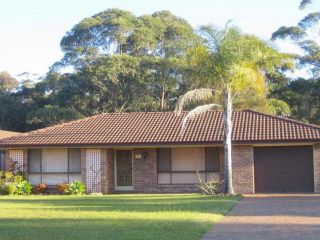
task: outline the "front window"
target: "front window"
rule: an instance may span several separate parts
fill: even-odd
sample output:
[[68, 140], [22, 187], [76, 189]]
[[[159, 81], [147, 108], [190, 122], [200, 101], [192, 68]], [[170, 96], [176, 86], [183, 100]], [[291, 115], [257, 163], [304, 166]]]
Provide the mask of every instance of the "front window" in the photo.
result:
[[198, 173], [203, 181], [208, 181], [213, 179], [219, 182], [220, 163], [219, 152], [219, 148], [211, 147], [190, 147], [186, 148], [158, 148], [157, 153], [158, 184], [192, 184], [199, 183], [199, 180]]
[[76, 180], [81, 180], [81, 149], [33, 149], [29, 150], [28, 163], [28, 175], [29, 181], [33, 184], [45, 183], [49, 185], [55, 185], [59, 183], [70, 182]]

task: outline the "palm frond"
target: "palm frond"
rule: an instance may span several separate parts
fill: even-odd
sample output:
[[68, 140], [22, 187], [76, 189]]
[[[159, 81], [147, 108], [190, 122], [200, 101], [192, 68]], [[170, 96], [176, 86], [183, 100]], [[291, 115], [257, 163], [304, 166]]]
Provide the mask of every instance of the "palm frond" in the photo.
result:
[[196, 117], [209, 111], [217, 107], [222, 107], [221, 105], [217, 104], [207, 104], [205, 105], [199, 106], [190, 111], [184, 118], [182, 122], [181, 136], [182, 135], [183, 135], [185, 131], [188, 121], [195, 118]]
[[215, 91], [216, 92], [220, 93], [219, 91], [209, 88], [199, 88], [201, 89], [197, 89], [189, 91], [180, 97], [179, 98], [176, 104], [175, 112], [178, 117], [180, 115], [182, 111], [184, 106], [192, 102], [198, 102], [203, 100], [207, 100], [212, 97], [213, 97]]

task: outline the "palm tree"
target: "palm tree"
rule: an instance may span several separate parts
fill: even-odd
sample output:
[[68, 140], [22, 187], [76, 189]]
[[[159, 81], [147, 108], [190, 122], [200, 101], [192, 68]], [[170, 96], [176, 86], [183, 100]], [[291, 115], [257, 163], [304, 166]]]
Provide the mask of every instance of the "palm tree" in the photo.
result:
[[278, 52], [263, 41], [254, 36], [242, 34], [238, 28], [228, 25], [223, 29], [218, 29], [211, 26], [205, 26], [200, 29], [201, 34], [205, 40], [203, 44], [191, 49], [186, 59], [192, 70], [192, 77], [202, 85], [207, 87], [189, 91], [178, 99], [175, 111], [177, 115], [180, 115], [184, 107], [191, 102], [197, 102], [210, 101], [209, 103], [195, 108], [188, 113], [183, 120], [182, 128], [183, 132], [186, 128], [188, 120], [215, 108], [219, 108], [223, 109], [224, 135], [224, 192], [230, 194], [234, 194], [232, 178], [232, 111], [234, 98], [243, 96], [247, 89], [251, 89], [256, 95], [267, 91], [267, 84], [265, 79], [265, 73], [275, 71], [277, 67], [286, 65], [289, 66], [289, 62], [290, 56]]

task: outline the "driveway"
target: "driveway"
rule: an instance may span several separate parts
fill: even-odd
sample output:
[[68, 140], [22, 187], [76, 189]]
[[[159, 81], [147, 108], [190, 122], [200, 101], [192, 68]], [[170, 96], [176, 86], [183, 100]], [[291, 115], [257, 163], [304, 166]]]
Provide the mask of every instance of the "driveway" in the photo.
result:
[[203, 240], [260, 240], [311, 240], [320, 239], [320, 195], [316, 194], [298, 194], [282, 195], [257, 195], [247, 196], [233, 208], [229, 215], [224, 218], [218, 223], [214, 227], [211, 231], [204, 236]]

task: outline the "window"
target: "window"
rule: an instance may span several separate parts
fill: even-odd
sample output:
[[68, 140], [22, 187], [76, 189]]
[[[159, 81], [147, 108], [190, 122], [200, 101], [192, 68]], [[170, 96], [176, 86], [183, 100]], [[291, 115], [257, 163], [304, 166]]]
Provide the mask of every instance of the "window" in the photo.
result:
[[29, 181], [33, 184], [45, 183], [49, 185], [55, 185], [59, 183], [68, 182], [76, 180], [81, 180], [81, 149], [33, 149], [29, 151], [28, 161], [29, 171]]
[[4, 159], [5, 159], [4, 155], [4, 151], [1, 151], [0, 149], [0, 170], [4, 170], [5, 166], [4, 168]]
[[219, 180], [220, 165], [219, 154], [219, 148], [212, 147], [208, 148], [198, 147], [189, 147], [187, 148], [161, 148], [157, 149], [157, 153], [158, 181], [159, 184], [192, 184], [199, 183], [199, 178], [197, 172], [198, 172], [202, 180], [208, 181], [213, 178]]

